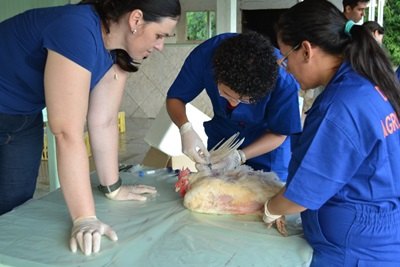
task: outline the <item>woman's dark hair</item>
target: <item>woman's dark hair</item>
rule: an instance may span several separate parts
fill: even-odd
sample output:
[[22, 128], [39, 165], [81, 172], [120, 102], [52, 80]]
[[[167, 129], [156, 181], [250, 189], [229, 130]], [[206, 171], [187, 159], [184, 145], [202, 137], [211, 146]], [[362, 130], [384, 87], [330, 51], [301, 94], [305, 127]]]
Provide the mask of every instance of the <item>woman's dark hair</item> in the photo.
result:
[[273, 47], [269, 39], [256, 32], [249, 32], [236, 35], [223, 41], [216, 50], [213, 56], [213, 62], [215, 78], [216, 83], [222, 83], [228, 86], [241, 97], [249, 97], [250, 102], [256, 102], [268, 93], [272, 91], [276, 83], [278, 72], [278, 66], [276, 62], [276, 58]]
[[[143, 13], [143, 19], [147, 22], [158, 22], [165, 18], [169, 18], [177, 20], [181, 14], [181, 8], [179, 0], [83, 0], [78, 4], [92, 4], [99, 15], [106, 32], [109, 33], [110, 22], [117, 22], [122, 16], [131, 11], [137, 9], [141, 10]], [[115, 63], [120, 66], [124, 70], [130, 72], [134, 72], [138, 70], [137, 63], [133, 61], [126, 51], [118, 49], [114, 50], [115, 56]]]
[[367, 28], [372, 34], [376, 32], [374, 31], [378, 31], [378, 33], [383, 35], [385, 31], [384, 30], [384, 29], [380, 24], [375, 21], [368, 21], [363, 23], [363, 26]]
[[329, 54], [341, 56], [351, 64], [354, 70], [368, 79], [373, 83], [378, 86], [389, 100], [398, 115], [400, 116], [400, 86], [395, 75], [390, 61], [384, 50], [378, 44], [367, 29], [360, 25], [353, 25], [349, 33], [346, 34], [344, 30], [347, 20], [341, 11], [336, 8], [333, 4], [325, 0], [306, 0], [297, 4], [281, 15], [277, 25], [278, 38], [284, 43], [288, 45], [295, 46], [306, 40], [316, 45]]

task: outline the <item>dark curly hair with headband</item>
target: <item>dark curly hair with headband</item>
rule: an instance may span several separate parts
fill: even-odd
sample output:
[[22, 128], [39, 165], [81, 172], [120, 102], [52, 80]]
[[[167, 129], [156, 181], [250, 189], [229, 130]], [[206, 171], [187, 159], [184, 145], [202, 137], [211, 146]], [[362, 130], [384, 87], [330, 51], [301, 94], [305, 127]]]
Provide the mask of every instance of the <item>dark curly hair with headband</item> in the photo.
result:
[[241, 97], [249, 97], [250, 102], [256, 102], [272, 91], [276, 83], [278, 72], [278, 66], [276, 62], [276, 57], [274, 53], [274, 49], [269, 39], [256, 32], [247, 32], [224, 40], [216, 50], [213, 59], [215, 78], [216, 83], [221, 83], [228, 86]]
[[[143, 13], [143, 19], [147, 22], [158, 22], [165, 18], [170, 18], [176, 20], [178, 20], [181, 14], [181, 8], [179, 0], [83, 0], [78, 4], [92, 4], [98, 14], [107, 33], [109, 33], [110, 22], [118, 22], [121, 17], [131, 11], [137, 9], [141, 10]], [[116, 57], [115, 62], [124, 70], [130, 72], [134, 72], [138, 70], [137, 63], [133, 61], [126, 51], [119, 49], [113, 51]]]
[[341, 11], [328, 1], [324, 0], [306, 0], [297, 4], [281, 15], [276, 28], [279, 39], [284, 43], [291, 46], [295, 46], [306, 40], [315, 45], [329, 54], [343, 57], [346, 60], [351, 64], [354, 70], [378, 86], [388, 99], [397, 113], [400, 117], [400, 88], [399, 83], [395, 75], [390, 61], [384, 50], [378, 44], [367, 29], [361, 25], [353, 25], [349, 31], [345, 33], [345, 28], [347, 20]]

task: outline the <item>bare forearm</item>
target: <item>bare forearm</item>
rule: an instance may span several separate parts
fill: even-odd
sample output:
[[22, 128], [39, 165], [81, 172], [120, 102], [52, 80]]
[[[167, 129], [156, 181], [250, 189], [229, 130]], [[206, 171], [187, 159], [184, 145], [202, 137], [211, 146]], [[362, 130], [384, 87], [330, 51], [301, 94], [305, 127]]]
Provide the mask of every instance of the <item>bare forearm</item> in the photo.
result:
[[273, 133], [266, 133], [254, 142], [242, 149], [242, 150], [245, 154], [247, 159], [253, 158], [269, 152], [277, 148], [278, 147], [285, 141], [286, 137], [285, 135], [281, 135]]
[[61, 188], [72, 219], [95, 215], [94, 202], [90, 184], [89, 169], [89, 163], [83, 136], [83, 130], [87, 112], [91, 73], [86, 69], [60, 54], [52, 50], [48, 50], [44, 79], [46, 103], [48, 113], [49, 125], [56, 138], [58, 171], [60, 179]]
[[119, 137], [117, 120], [111, 122], [103, 125], [93, 125], [89, 127], [90, 135], [90, 139], [93, 157], [95, 162], [97, 174], [102, 185], [111, 185], [118, 181], [118, 143]]
[[72, 219], [75, 219], [79, 217], [91, 216], [95, 215], [95, 210], [90, 181], [89, 172], [89, 163], [85, 145], [83, 140], [74, 140], [57, 136], [56, 137], [57, 147], [58, 169], [61, 187], [62, 191]]
[[118, 72], [118, 80], [113, 79], [105, 80], [98, 84], [91, 94], [88, 115], [88, 123], [92, 152], [96, 167], [97, 174], [102, 185], [111, 185], [117, 182], [118, 178], [118, 142], [119, 138], [118, 125], [118, 113], [121, 101], [128, 76], [126, 72], [122, 70], [115, 64], [112, 69]]
[[272, 198], [271, 199], [268, 204], [268, 209], [271, 214], [276, 215], [285, 215], [297, 213], [304, 211], [306, 208], [297, 204], [293, 202], [288, 199], [283, 195], [287, 187], [283, 187], [279, 193]]
[[166, 105], [168, 113], [172, 121], [179, 127], [183, 125], [184, 123], [188, 122], [188, 119], [186, 113], [185, 103], [184, 103], [178, 99], [174, 99], [172, 98], [166, 100]]

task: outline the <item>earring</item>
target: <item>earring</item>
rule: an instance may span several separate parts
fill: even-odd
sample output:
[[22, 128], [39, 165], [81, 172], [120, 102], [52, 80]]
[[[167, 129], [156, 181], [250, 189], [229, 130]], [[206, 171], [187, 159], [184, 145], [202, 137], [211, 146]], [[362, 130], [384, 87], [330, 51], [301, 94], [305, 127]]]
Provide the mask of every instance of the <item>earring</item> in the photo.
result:
[[132, 35], [133, 34], [136, 34], [137, 30], [135, 29], [131, 30]]

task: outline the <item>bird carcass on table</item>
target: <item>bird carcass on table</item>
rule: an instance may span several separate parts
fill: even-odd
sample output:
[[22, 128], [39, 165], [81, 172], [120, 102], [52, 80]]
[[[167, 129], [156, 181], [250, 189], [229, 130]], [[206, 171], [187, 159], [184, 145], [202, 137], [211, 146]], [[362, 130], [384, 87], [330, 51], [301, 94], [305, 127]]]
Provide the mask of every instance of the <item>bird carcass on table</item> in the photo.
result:
[[[176, 189], [184, 199], [183, 203], [186, 208], [196, 212], [211, 214], [257, 214], [262, 215], [264, 210], [264, 205], [266, 201], [277, 193], [283, 186], [276, 174], [272, 172], [255, 171], [250, 167], [246, 165], [242, 165], [232, 170], [203, 170], [192, 174], [189, 169], [180, 171], [176, 185]], [[214, 156], [222, 157], [229, 153], [238, 147], [242, 143], [235, 141], [238, 135], [234, 135], [218, 148], [210, 150], [211, 158]], [[286, 235], [285, 222], [283, 215], [276, 223], [278, 230], [281, 234]]]

